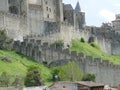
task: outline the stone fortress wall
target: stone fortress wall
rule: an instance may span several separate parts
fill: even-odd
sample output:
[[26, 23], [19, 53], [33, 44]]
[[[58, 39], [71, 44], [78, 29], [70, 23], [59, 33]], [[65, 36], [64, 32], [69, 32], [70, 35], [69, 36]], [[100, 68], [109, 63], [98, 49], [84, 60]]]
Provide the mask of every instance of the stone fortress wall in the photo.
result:
[[25, 17], [19, 16], [14, 14], [8, 13], [6, 13], [0, 12], [0, 29], [2, 30], [6, 30], [6, 32], [8, 36], [9, 37], [15, 40], [19, 40], [18, 39], [20, 40], [21, 39], [22, 41], [23, 37], [23, 36], [28, 35], [29, 32], [27, 30], [27, 18]]
[[119, 84], [120, 80], [120, 79], [117, 78], [120, 77], [120, 67], [119, 65], [115, 65], [110, 62], [106, 60], [101, 60], [101, 58], [94, 58], [91, 56], [86, 56], [82, 53], [78, 53], [78, 55], [76, 51], [69, 52], [69, 48], [65, 49], [60, 48], [62, 47], [57, 47], [54, 45], [50, 45], [47, 43], [46, 42], [42, 43], [41, 44], [41, 40], [37, 40], [28, 38], [29, 39], [24, 39], [24, 41], [23, 42], [17, 41], [15, 42], [13, 47], [15, 51], [16, 51], [25, 55], [32, 58], [38, 62], [42, 63], [43, 62], [48, 62], [51, 67], [66, 65], [68, 63], [72, 61], [75, 61], [79, 66], [81, 70], [85, 73], [92, 73], [96, 75], [96, 82], [106, 84], [108, 84], [112, 86], [117, 86]]
[[[38, 32], [39, 33], [41, 37], [40, 39], [44, 42], [46, 41], [47, 42], [52, 43], [57, 40], [64, 40], [65, 46], [68, 44], [70, 44], [71, 40], [76, 39], [80, 39], [82, 36], [87, 42], [89, 39], [89, 38], [93, 37], [95, 42], [100, 46], [103, 51], [108, 53], [109, 54], [116, 55], [120, 55], [120, 51], [119, 53], [120, 48], [120, 44], [119, 37], [120, 37], [119, 33], [115, 33], [114, 31], [104, 30], [103, 30], [100, 28], [90, 27], [83, 30], [84, 29], [81, 29], [75, 30], [74, 26], [73, 26], [70, 24], [65, 22], [61, 23], [61, 26], [59, 30], [58, 25], [58, 24], [54, 22], [43, 22], [42, 20], [37, 22], [36, 21], [32, 23], [34, 23], [34, 24], [32, 24], [31, 24], [33, 29], [35, 29], [34, 32], [35, 35], [35, 30], [36, 32], [36, 36]], [[13, 14], [6, 13], [0, 12], [0, 27], [2, 30], [5, 29], [7, 33], [10, 38], [14, 38], [14, 40], [22, 40], [23, 36], [28, 35], [29, 33], [27, 23], [27, 19], [28, 18], [24, 17]], [[41, 27], [41, 30], [37, 30], [37, 29], [40, 29]], [[36, 29], [33, 26], [35, 25]], [[38, 20], [37, 18], [34, 20]], [[35, 24], [36, 23], [37, 23], [40, 25]], [[38, 36], [37, 38], [39, 38]], [[42, 30], [44, 31], [41, 31]]]
[[[112, 30], [107, 30], [103, 28], [91, 27], [84, 26], [85, 24], [85, 13], [81, 11], [79, 3], [78, 2], [75, 9], [69, 4], [62, 4], [62, 0], [57, 0], [59, 1], [53, 0], [52, 1], [46, 0], [47, 1], [42, 0], [38, 0], [34, 1], [30, 0], [25, 0], [21, 2], [21, 0], [7, 2], [10, 0], [5, 0], [0, 2], [4, 5], [6, 4], [6, 7], [5, 5], [3, 10], [2, 5], [0, 5], [0, 29], [5, 29], [9, 37], [14, 39], [15, 40], [22, 40], [23, 36], [30, 35], [34, 35], [38, 36], [39, 35], [41, 37], [36, 37], [42, 40], [43, 42], [47, 41], [46, 42], [52, 43], [57, 40], [63, 40], [65, 44], [65, 47], [68, 43], [70, 46], [70, 42], [74, 39], [79, 39], [82, 37], [87, 41], [89, 41], [89, 39], [92, 39], [100, 46], [103, 51], [109, 54], [116, 55], [120, 55], [120, 44], [119, 37], [120, 37], [119, 33], [115, 32]], [[114, 28], [115, 26], [119, 26], [118, 23], [116, 25], [116, 21], [117, 23], [119, 18], [118, 16], [120, 15], [117, 15], [116, 19], [113, 24], [114, 24]]]
[[[106, 84], [110, 84], [113, 86], [119, 84], [120, 81], [119, 81], [118, 77], [120, 77], [120, 67], [111, 63], [107, 61], [103, 61], [99, 58], [94, 59], [90, 56], [84, 56], [84, 54], [77, 54], [75, 51], [71, 52], [67, 49], [62, 50], [64, 49], [49, 44], [51, 44], [58, 40], [63, 40], [65, 45], [65, 46], [70, 45], [71, 45], [70, 42], [74, 39], [80, 39], [82, 36], [86, 41], [90, 42], [94, 41], [95, 42], [100, 46], [103, 51], [109, 54], [116, 55], [120, 55], [120, 34], [110, 29], [111, 30], [107, 30], [104, 28], [92, 27], [84, 26], [85, 24], [85, 13], [80, 11], [80, 7], [78, 2], [76, 8], [74, 10], [70, 4], [62, 4], [62, 0], [51, 0], [53, 1], [47, 0], [35, 0], [40, 3], [32, 2], [28, 2], [28, 0], [23, 0], [25, 1], [20, 3], [18, 2], [22, 0], [17, 0], [16, 3], [10, 3], [10, 7], [9, 8], [8, 0], [0, 0], [2, 1], [0, 2], [4, 4], [4, 10], [1, 5], [0, 3], [0, 29], [4, 30], [5, 29], [7, 33], [7, 35], [15, 40], [22, 40], [23, 36], [27, 36], [25, 37], [23, 42], [17, 41], [14, 44], [13, 48], [18, 52], [28, 56], [40, 62], [46, 61], [50, 63], [51, 61], [51, 66], [59, 65], [63, 65], [68, 63], [73, 60], [77, 62], [81, 69], [84, 73], [94, 73], [96, 76], [97, 83], [98, 82]], [[48, 42], [49, 43], [44, 43], [44, 42]], [[5, 6], [6, 3], [7, 6]], [[16, 4], [18, 3], [19, 5]], [[15, 9], [10, 9], [13, 8]], [[16, 9], [18, 8], [19, 10]]]
[[[119, 37], [120, 39], [120, 34], [110, 30], [106, 30], [101, 28], [93, 27], [87, 27], [84, 29], [76, 29], [70, 24], [65, 22], [61, 23], [60, 28], [59, 30], [57, 23], [53, 23], [47, 22], [45, 23], [44, 24], [45, 28], [43, 29], [45, 29], [44, 34], [40, 35], [32, 35], [32, 38], [35, 39], [39, 39], [43, 42], [46, 42], [53, 43], [58, 40], [63, 40], [64, 42], [65, 48], [67, 45], [71, 45], [71, 41], [75, 39], [81, 39], [82, 37], [84, 38], [86, 42], [88, 42], [92, 40], [92, 42], [96, 42], [100, 47], [102, 50], [103, 51], [111, 55], [120, 55], [120, 51], [119, 53], [120, 47], [120, 42]], [[39, 36], [41, 37], [36, 37]]]

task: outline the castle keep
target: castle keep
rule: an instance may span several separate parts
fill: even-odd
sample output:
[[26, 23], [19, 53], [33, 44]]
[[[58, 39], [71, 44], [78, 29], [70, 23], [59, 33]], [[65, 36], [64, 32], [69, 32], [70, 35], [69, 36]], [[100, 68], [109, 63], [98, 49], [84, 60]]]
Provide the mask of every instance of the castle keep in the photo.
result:
[[[8, 36], [16, 40], [22, 40], [23, 37], [27, 35], [45, 35], [46, 37], [48, 36], [44, 34], [51, 34], [59, 32], [59, 37], [57, 38], [61, 39], [60, 37], [63, 37], [60, 31], [65, 31], [68, 29], [78, 30], [80, 29], [84, 29], [85, 25], [85, 13], [80, 11], [82, 10], [81, 9], [78, 1], [75, 9], [70, 5], [72, 4], [64, 4], [63, 5], [62, 0], [24, 0], [1, 0], [0, 7], [0, 27], [1, 29], [5, 29], [8, 34]], [[64, 28], [65, 27], [66, 30], [63, 30]]]

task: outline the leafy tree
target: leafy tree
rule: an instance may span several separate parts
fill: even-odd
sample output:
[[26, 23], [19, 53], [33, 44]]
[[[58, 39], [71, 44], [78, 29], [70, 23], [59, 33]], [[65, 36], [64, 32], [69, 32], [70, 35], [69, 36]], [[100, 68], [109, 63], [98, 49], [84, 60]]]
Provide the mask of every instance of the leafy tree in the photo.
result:
[[[60, 71], [59, 68], [56, 68], [52, 70], [53, 80], [54, 81], [58, 81], [59, 80], [59, 76], [58, 75]], [[57, 76], [57, 77], [56, 78], [56, 76]]]
[[96, 78], [94, 74], [84, 74], [84, 77], [83, 75], [82, 81], [94, 81], [95, 83], [95, 78]]
[[80, 69], [76, 63], [74, 62], [69, 63], [68, 65], [60, 67], [57, 67], [52, 70], [54, 72], [52, 73], [58, 75], [58, 77], [59, 77], [61, 81], [80, 81], [82, 79], [82, 75], [83, 75]]
[[7, 50], [11, 49], [13, 41], [13, 40], [8, 38], [6, 35], [5, 30], [1, 30], [3, 31], [0, 31], [0, 49], [7, 49]]
[[21, 78], [17, 76], [12, 84], [12, 86], [18, 87], [22, 86], [22, 79]]
[[10, 83], [10, 76], [5, 72], [3, 72], [0, 77], [0, 86], [4, 87], [2, 86], [7, 87], [8, 87]]
[[42, 85], [42, 82], [39, 70], [39, 67], [35, 66], [30, 66], [28, 69], [27, 75], [26, 75], [24, 83], [26, 84], [24, 85], [28, 87], [31, 86], [38, 86]]

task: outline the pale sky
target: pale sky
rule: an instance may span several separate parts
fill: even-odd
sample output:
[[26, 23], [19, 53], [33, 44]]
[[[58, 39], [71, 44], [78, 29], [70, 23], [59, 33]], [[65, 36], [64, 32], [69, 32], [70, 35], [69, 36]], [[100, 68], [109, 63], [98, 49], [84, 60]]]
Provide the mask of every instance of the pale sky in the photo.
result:
[[67, 4], [72, 4], [73, 8], [74, 6], [75, 8], [77, 1], [79, 1], [81, 8], [82, 11], [85, 12], [86, 16], [86, 24], [89, 25], [98, 26], [102, 26], [100, 25], [104, 22], [112, 22], [110, 21], [115, 20], [115, 14], [120, 14], [120, 0], [64, 0], [62, 1]]

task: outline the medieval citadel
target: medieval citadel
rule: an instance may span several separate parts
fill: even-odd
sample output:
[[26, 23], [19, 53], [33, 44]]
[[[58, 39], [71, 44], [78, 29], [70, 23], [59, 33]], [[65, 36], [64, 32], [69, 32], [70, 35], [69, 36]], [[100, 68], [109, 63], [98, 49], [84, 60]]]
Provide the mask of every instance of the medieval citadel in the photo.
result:
[[[94, 73], [96, 76], [96, 82], [107, 84], [115, 85], [119, 84], [120, 80], [117, 78], [120, 77], [120, 66], [118, 66], [114, 65], [106, 60], [102, 61], [99, 57], [94, 59], [90, 56], [85, 57], [83, 53], [78, 54], [75, 52], [70, 52], [68, 48], [67, 49], [68, 44], [70, 47], [70, 42], [74, 39], [80, 39], [82, 36], [86, 41], [91, 42], [95, 42], [100, 46], [103, 51], [111, 55], [120, 55], [120, 14], [116, 15], [116, 20], [112, 21], [112, 23], [105, 23], [100, 27], [86, 26], [85, 17], [85, 13], [81, 11], [80, 5], [78, 1], [75, 9], [74, 10], [71, 4], [63, 4], [62, 0], [0, 0], [0, 29], [2, 30], [6, 30], [7, 35], [15, 40], [16, 40], [13, 47], [15, 50], [34, 59], [38, 61], [38, 62], [47, 61], [49, 62], [51, 66], [63, 65], [71, 61], [72, 60], [76, 60], [77, 63], [84, 73]], [[64, 46], [67, 48], [63, 50], [61, 47], [57, 48], [53, 45], [50, 45], [53, 43], [58, 40], [63, 40], [64, 42]]]

